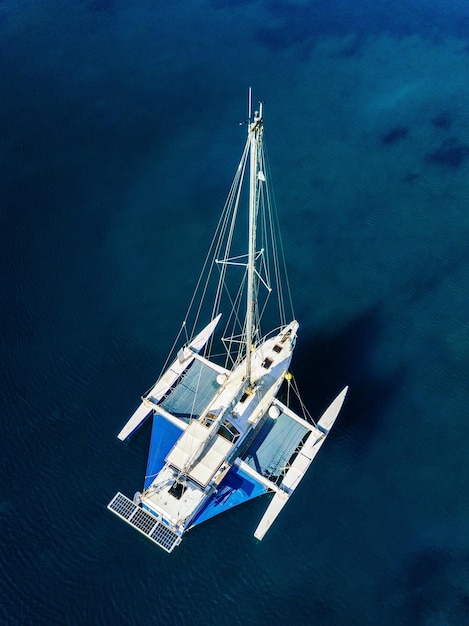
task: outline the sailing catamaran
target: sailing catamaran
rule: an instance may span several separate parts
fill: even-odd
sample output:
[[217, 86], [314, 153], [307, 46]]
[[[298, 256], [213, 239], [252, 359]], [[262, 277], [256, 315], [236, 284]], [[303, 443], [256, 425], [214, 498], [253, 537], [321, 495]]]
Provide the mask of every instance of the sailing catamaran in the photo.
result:
[[[297, 337], [298, 323], [287, 309], [293, 311], [270, 181], [264, 138], [262, 102], [252, 116], [250, 91], [246, 143], [226, 202], [187, 313], [167, 361], [157, 381], [142, 398], [142, 402], [117, 437], [126, 441], [147, 418], [153, 418], [152, 432], [143, 491], [137, 492], [132, 500], [118, 491], [107, 507], [167, 552], [171, 552], [181, 541], [186, 531], [216, 515], [262, 494], [274, 494], [254, 534], [257, 539], [262, 539], [298, 485], [326, 438], [344, 402], [347, 386], [342, 390], [315, 424], [300, 399], [289, 367]], [[202, 330], [196, 332], [200, 317], [211, 320]], [[304, 415], [299, 415], [290, 406], [294, 397]], [[242, 215], [242, 205], [248, 207], [248, 219]], [[260, 325], [275, 329], [264, 334]]]

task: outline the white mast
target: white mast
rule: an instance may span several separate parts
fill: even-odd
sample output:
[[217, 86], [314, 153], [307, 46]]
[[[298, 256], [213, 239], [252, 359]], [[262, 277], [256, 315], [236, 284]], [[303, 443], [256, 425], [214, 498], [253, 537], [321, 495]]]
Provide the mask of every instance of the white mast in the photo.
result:
[[[248, 134], [250, 141], [250, 176], [249, 199], [249, 225], [248, 272], [246, 326], [246, 354], [247, 368], [246, 373], [249, 386], [251, 383], [251, 364], [253, 348], [254, 320], [255, 298], [255, 265], [256, 243], [257, 204], [258, 196], [257, 192], [258, 180], [258, 149], [262, 134], [263, 127], [262, 112], [262, 103], [260, 103], [260, 110], [255, 112], [253, 123], [249, 118]], [[249, 90], [249, 103], [251, 103], [251, 90]]]

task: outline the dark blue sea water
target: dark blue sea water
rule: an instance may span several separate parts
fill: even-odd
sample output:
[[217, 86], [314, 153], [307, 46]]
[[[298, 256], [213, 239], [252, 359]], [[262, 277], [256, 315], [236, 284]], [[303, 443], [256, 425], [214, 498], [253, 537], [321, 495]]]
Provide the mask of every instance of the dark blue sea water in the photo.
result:
[[[0, 623], [11, 625], [269, 625], [469, 625], [469, 387], [468, 284], [469, 280], [469, 7], [460, 0], [187, 0], [180, 2], [101, 0], [0, 0], [0, 218], [2, 279], [0, 293], [1, 391], [0, 520]], [[251, 536], [268, 501], [259, 499], [193, 530], [171, 556], [159, 550], [105, 509], [118, 489], [130, 495], [142, 485], [150, 430], [145, 426], [127, 446], [115, 436], [159, 372], [183, 313], [244, 142], [247, 86], [265, 101], [265, 129], [301, 333], [293, 367], [309, 409], [317, 415], [346, 383], [351, 394], [333, 433], [287, 508], [260, 544]]]

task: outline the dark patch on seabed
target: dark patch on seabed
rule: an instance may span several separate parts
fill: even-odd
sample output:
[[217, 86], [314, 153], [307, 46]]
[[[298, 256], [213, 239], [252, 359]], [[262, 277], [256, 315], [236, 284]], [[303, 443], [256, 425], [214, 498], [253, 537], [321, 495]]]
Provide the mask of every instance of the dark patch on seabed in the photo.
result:
[[432, 118], [431, 122], [435, 128], [443, 129], [447, 130], [451, 127], [453, 123], [453, 119], [451, 115], [448, 111], [443, 111], [438, 114]]
[[[391, 623], [399, 623], [411, 626], [418, 624], [449, 624], [465, 625], [469, 624], [469, 594], [465, 582], [465, 578], [460, 576], [460, 572], [467, 571], [469, 564], [469, 555], [465, 550], [460, 551], [450, 546], [442, 545], [437, 548], [427, 547], [417, 551], [409, 557], [397, 575], [397, 579], [392, 581], [383, 594], [382, 603], [389, 606], [389, 618], [395, 615], [396, 620]], [[432, 613], [436, 615], [443, 613], [451, 617], [451, 621], [431, 621], [426, 618]], [[389, 597], [390, 589], [393, 596]]]
[[365, 41], [365, 38], [363, 34], [356, 34], [339, 50], [338, 56], [341, 56], [345, 58], [351, 58], [358, 57], [362, 50], [363, 45]]
[[469, 146], [461, 144], [457, 139], [453, 138], [445, 141], [434, 151], [425, 156], [425, 161], [428, 163], [456, 170], [463, 164], [469, 155]]
[[116, 4], [116, 0], [79, 0], [79, 3], [92, 13], [104, 13], [102, 14], [114, 12], [117, 8]]
[[392, 145], [397, 143], [401, 140], [407, 137], [409, 132], [408, 128], [402, 126], [398, 126], [391, 129], [386, 133], [380, 137], [380, 142], [385, 145]]
[[434, 292], [440, 288], [450, 280], [451, 276], [460, 272], [467, 264], [469, 260], [469, 243], [465, 242], [463, 244], [457, 245], [453, 244], [452, 249], [452, 255], [438, 259], [437, 263], [434, 262], [434, 253], [429, 254], [429, 265], [431, 265], [431, 272], [424, 266], [418, 273], [414, 273], [411, 279], [402, 282], [394, 294], [395, 298], [399, 298], [404, 306], [413, 306], [423, 299], [427, 298]]
[[409, 172], [402, 178], [402, 182], [405, 183], [412, 183], [418, 180], [420, 175], [416, 172]]
[[469, 37], [469, 14], [461, 13], [461, 7], [446, 5], [444, 32], [442, 28], [441, 7], [437, 2], [426, 2], [424, 10], [415, 10], [415, 4], [405, 0], [397, 0], [387, 3], [370, 0], [342, 0], [339, 7], [329, 0], [322, 0], [301, 4], [294, 4], [286, 0], [272, 0], [266, 4], [273, 19], [272, 26], [265, 26], [258, 29], [257, 34], [258, 42], [274, 51], [294, 47], [302, 49], [314, 43], [320, 37], [326, 35], [344, 37], [353, 33], [357, 38], [356, 44], [351, 49], [351, 57], [360, 51], [362, 42], [371, 36], [386, 33], [398, 38], [411, 36], [417, 34], [436, 43], [451, 35], [466, 41]]

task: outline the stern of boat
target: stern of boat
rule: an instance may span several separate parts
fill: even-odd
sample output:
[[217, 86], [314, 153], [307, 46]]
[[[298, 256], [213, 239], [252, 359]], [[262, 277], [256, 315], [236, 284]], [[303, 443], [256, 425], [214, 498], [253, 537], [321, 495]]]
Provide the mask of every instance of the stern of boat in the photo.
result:
[[182, 542], [182, 535], [178, 533], [173, 529], [166, 525], [161, 517], [157, 517], [146, 509], [142, 508], [139, 504], [131, 500], [119, 491], [113, 498], [107, 506], [107, 508], [135, 529], [169, 553]]

